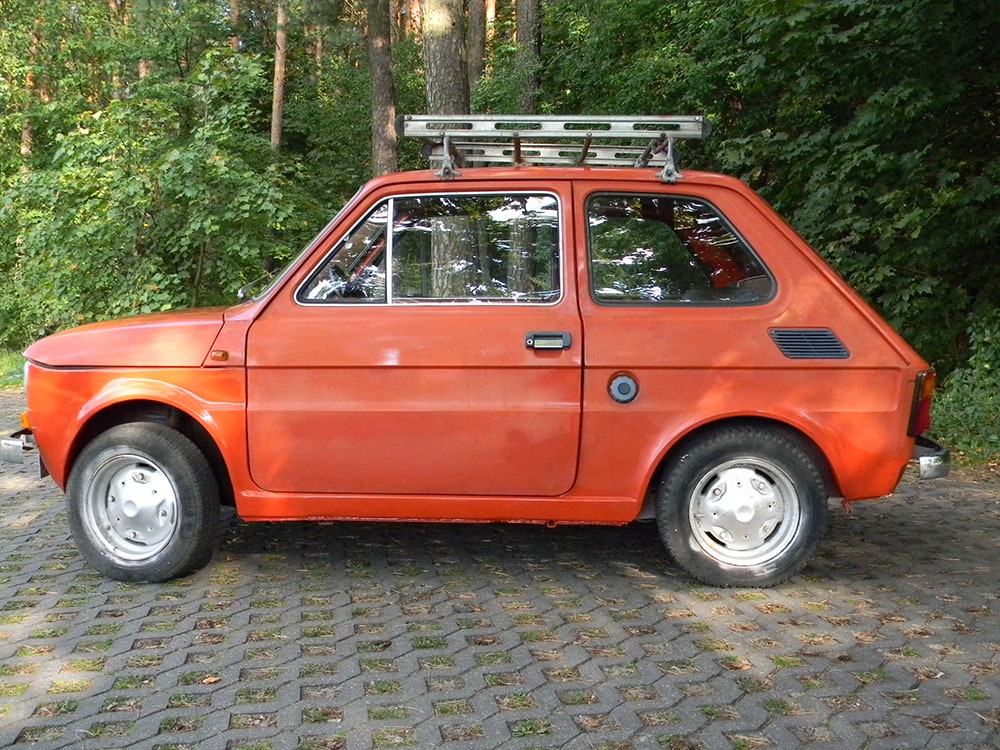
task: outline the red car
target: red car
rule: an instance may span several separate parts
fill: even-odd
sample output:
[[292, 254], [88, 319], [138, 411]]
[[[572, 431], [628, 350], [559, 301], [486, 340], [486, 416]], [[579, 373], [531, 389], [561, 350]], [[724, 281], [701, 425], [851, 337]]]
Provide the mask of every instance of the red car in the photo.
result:
[[211, 560], [221, 504], [250, 522], [302, 519], [620, 524], [653, 517], [675, 562], [700, 581], [723, 586], [769, 586], [803, 568], [825, 530], [830, 496], [849, 503], [890, 494], [916, 453], [925, 478], [948, 474], [947, 452], [925, 439], [935, 373], [753, 190], [731, 177], [675, 169], [673, 141], [706, 133], [702, 118], [404, 117], [403, 133], [425, 139], [436, 169], [383, 176], [368, 183], [283, 273], [241, 304], [91, 324], [47, 337], [26, 349], [27, 432], [3, 443], [8, 458], [35, 444], [44, 469], [65, 492], [77, 546], [94, 566], [115, 579], [157, 581], [193, 572]]

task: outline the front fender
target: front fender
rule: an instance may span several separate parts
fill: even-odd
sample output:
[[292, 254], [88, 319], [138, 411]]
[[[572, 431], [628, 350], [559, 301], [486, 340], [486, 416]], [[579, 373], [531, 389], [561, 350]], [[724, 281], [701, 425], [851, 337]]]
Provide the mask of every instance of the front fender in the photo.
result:
[[157, 408], [175, 409], [199, 425], [215, 444], [230, 471], [231, 456], [245, 455], [245, 380], [243, 370], [235, 368], [204, 368], [157, 370], [145, 373], [132, 370], [81, 370], [52, 368], [31, 364], [29, 368], [28, 417], [41, 456], [57, 485], [64, 489], [75, 458], [86, 444], [102, 431], [116, 424], [137, 419]]

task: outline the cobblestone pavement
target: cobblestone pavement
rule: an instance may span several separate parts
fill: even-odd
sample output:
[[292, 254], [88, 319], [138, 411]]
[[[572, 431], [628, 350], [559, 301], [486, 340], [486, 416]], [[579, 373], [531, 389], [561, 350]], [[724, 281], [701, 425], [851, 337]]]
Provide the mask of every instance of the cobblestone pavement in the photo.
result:
[[[343, 748], [577, 748], [615, 750], [650, 748], [983, 748], [1000, 746], [1000, 601], [1000, 484], [951, 480], [920, 484], [908, 479], [894, 498], [856, 506], [852, 516], [832, 507], [831, 530], [813, 563], [794, 582], [769, 590], [718, 590], [694, 584], [669, 563], [652, 527], [550, 529], [523, 526], [225, 523], [215, 561], [197, 575], [164, 585], [127, 585], [104, 579], [82, 561], [71, 541], [59, 491], [30, 464], [0, 470], [0, 747], [264, 750]], [[20, 394], [0, 394], [2, 424], [13, 426]]]

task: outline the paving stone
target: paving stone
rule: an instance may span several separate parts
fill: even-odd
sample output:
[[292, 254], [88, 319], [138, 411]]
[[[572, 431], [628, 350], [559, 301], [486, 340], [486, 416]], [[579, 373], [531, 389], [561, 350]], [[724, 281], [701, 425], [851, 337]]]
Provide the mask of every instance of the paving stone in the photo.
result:
[[[815, 559], [795, 581], [769, 590], [712, 589], [692, 582], [671, 565], [651, 525], [617, 529], [351, 524], [245, 524], [228, 516], [220, 527], [220, 549], [209, 567], [181, 581], [155, 585], [122, 584], [105, 579], [88, 567], [72, 545], [60, 493], [30, 465], [0, 470], [0, 747], [262, 750], [376, 750], [380, 748], [601, 748], [608, 750], [741, 748], [979, 748], [1000, 746], [1000, 605], [995, 583], [1000, 571], [1000, 483], [953, 480], [920, 483], [908, 477], [892, 498], [856, 506], [850, 516], [831, 506], [831, 528]], [[0, 394], [0, 417], [14, 425], [20, 394]]]

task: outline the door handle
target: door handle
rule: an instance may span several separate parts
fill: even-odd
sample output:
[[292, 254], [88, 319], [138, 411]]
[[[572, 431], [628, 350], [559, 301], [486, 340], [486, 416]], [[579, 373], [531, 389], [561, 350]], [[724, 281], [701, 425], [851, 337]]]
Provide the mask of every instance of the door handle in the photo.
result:
[[530, 349], [539, 350], [559, 350], [568, 349], [571, 345], [572, 338], [570, 333], [566, 332], [531, 332], [525, 335], [525, 346]]

